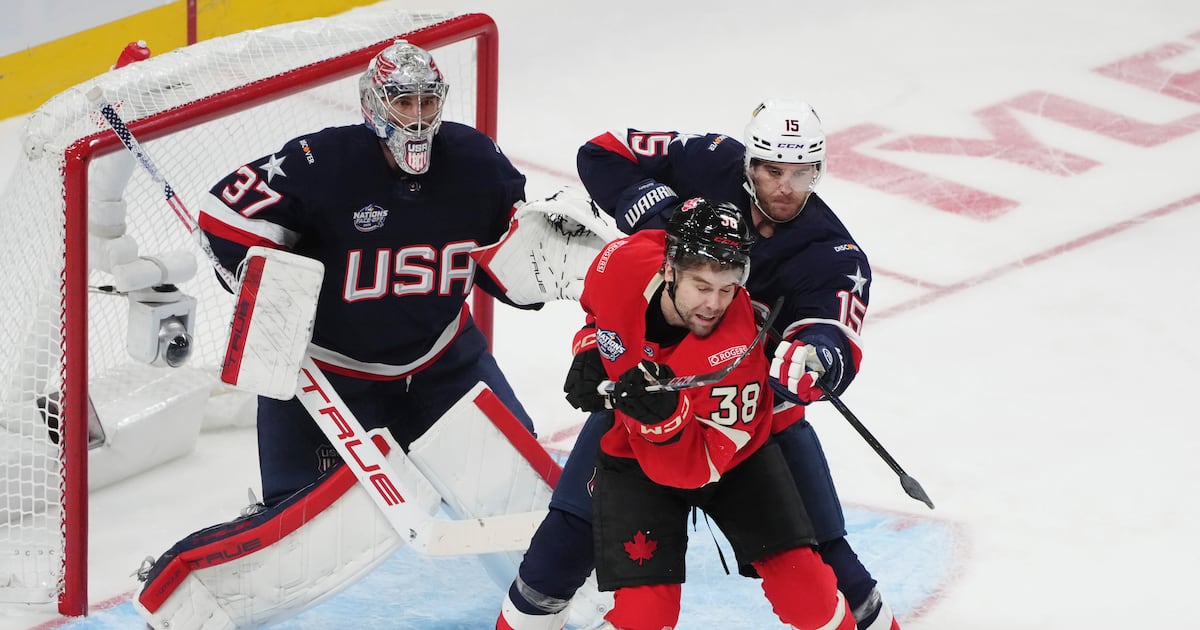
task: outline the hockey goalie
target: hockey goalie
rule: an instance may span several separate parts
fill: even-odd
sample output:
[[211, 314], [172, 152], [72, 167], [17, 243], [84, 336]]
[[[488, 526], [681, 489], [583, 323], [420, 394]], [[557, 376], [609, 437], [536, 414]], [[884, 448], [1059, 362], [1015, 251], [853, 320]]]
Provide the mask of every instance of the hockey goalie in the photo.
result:
[[239, 628], [266, 625], [319, 602], [365, 574], [403, 543], [427, 553], [488, 553], [482, 558], [500, 589], [508, 586], [522, 550], [543, 512], [559, 467], [536, 444], [531, 420], [500, 370], [466, 304], [476, 286], [506, 304], [528, 308], [578, 294], [577, 280], [603, 242], [605, 224], [586, 200], [568, 196], [524, 204], [524, 179], [490, 138], [469, 127], [440, 118], [448, 86], [429, 53], [400, 39], [374, 57], [358, 83], [365, 123], [325, 129], [289, 140], [273, 153], [252, 159], [218, 180], [199, 201], [199, 224], [220, 267], [237, 274], [237, 301], [221, 380], [258, 392], [257, 431], [262, 497], [239, 518], [191, 534], [145, 567], [135, 605], [154, 628]]
[[[224, 382], [259, 394], [260, 467], [268, 471], [283, 451], [283, 429], [269, 430], [276, 420], [263, 414], [284, 406], [302, 407], [305, 417], [287, 416], [291, 431], [321, 435], [313, 449], [286, 449], [317, 453], [325, 466], [315, 480], [290, 494], [274, 492], [265, 471], [263, 475], [264, 500], [250, 505], [239, 518], [194, 533], [142, 568], [135, 606], [153, 628], [254, 628], [286, 619], [343, 590], [377, 566], [405, 543], [429, 555], [477, 554], [498, 588], [506, 587], [514, 577], [522, 553], [541, 519], [560, 470], [501, 396], [482, 380], [460, 397], [429, 429], [402, 448], [390, 423], [365, 429], [389, 409], [377, 399], [364, 406], [362, 393], [378, 392], [378, 388], [357, 386], [334, 364], [313, 358], [321, 353], [316, 343], [325, 277], [325, 266], [315, 260], [277, 249], [252, 245], [239, 265], [238, 291], [222, 373]], [[513, 302], [540, 304], [540, 300], [578, 296], [579, 263], [586, 266], [606, 242], [584, 226], [593, 211], [589, 201], [574, 191], [561, 191], [548, 199], [519, 204], [507, 231], [497, 244], [472, 251], [498, 285], [508, 280], [502, 295]], [[544, 282], [520, 282], [536, 269], [546, 270]], [[424, 376], [421, 370], [400, 380], [406, 387]], [[358, 403], [349, 403], [340, 392], [351, 391]], [[404, 396], [391, 395], [396, 410]], [[565, 264], [546, 266], [548, 258]]]

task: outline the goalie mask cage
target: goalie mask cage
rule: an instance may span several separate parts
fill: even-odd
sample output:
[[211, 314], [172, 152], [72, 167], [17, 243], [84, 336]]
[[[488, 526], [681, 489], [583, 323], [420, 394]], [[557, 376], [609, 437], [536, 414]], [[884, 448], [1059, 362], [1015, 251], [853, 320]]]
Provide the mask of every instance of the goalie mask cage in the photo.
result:
[[[0, 461], [0, 602], [53, 605], [64, 615], [87, 614], [87, 508], [90, 404], [103, 422], [107, 409], [153, 408], [162, 394], [149, 384], [167, 374], [189, 378], [215, 394], [233, 298], [218, 285], [210, 263], [166, 204], [163, 191], [143, 169], [126, 165], [127, 183], [101, 180], [104, 161], [133, 160], [90, 105], [86, 93], [97, 84], [130, 127], [163, 176], [185, 204], [192, 203], [222, 176], [247, 162], [277, 151], [286, 140], [330, 126], [362, 122], [357, 82], [373, 55], [399, 37], [430, 50], [451, 86], [443, 117], [472, 125], [495, 137], [498, 42], [495, 24], [488, 16], [409, 12], [387, 2], [332, 17], [280, 25], [202, 42], [114, 70], [57, 95], [28, 117], [20, 155], [0, 203], [0, 246], [5, 262], [0, 278]], [[97, 261], [96, 226], [89, 223], [89, 190], [118, 190], [125, 205], [125, 231], [135, 242], [138, 257], [185, 250], [196, 257], [197, 274], [178, 288], [197, 300], [192, 357], [183, 368], [154, 367], [134, 360], [126, 350], [128, 298], [95, 290], [114, 281]], [[476, 315], [485, 331], [490, 330], [490, 302], [476, 300]]]

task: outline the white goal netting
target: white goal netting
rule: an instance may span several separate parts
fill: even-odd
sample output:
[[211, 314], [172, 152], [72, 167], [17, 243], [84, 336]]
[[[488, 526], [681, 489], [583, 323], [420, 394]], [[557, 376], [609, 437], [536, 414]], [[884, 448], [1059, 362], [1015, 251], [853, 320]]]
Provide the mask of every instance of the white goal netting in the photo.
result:
[[[329, 126], [362, 122], [356, 81], [374, 52], [400, 35], [432, 50], [451, 87], [445, 117], [487, 129], [494, 121], [494, 70], [480, 71], [480, 59], [494, 65], [495, 42], [473, 38], [495, 28], [485, 16], [407, 12], [385, 3], [335, 16], [266, 28], [203, 42], [115, 70], [59, 94], [28, 117], [19, 160], [0, 199], [0, 284], [0, 601], [60, 603], [83, 559], [71, 557], [71, 538], [85, 535], [86, 512], [72, 502], [72, 471], [84, 466], [87, 400], [100, 420], [152, 411], [185, 385], [224, 395], [216, 377], [225, 342], [231, 297], [217, 284], [209, 262], [165, 202], [162, 188], [117, 144], [85, 95], [99, 85], [185, 205], [238, 165], [275, 151], [288, 139]], [[195, 276], [175, 284], [196, 301], [193, 354], [184, 368], [155, 367], [133, 359], [128, 351], [130, 299], [101, 289], [114, 283], [113, 269], [182, 251], [196, 258]], [[92, 434], [94, 445], [102, 445], [107, 436]]]

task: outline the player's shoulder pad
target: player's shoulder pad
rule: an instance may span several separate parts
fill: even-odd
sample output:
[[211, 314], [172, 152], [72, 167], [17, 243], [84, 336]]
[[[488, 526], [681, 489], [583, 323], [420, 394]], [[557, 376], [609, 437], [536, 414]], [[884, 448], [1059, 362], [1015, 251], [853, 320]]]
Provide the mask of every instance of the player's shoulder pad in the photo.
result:
[[475, 155], [479, 154], [504, 156], [499, 146], [493, 139], [477, 129], [468, 125], [452, 121], [443, 121], [435, 137], [436, 150], [451, 152], [456, 154]]
[[682, 134], [673, 141], [672, 153], [680, 159], [675, 160], [675, 167], [681, 177], [692, 177], [704, 182], [719, 181], [726, 177], [735, 177], [739, 179], [743, 178], [745, 149], [744, 145], [734, 137], [724, 134], [712, 132], [701, 135], [695, 134]]
[[349, 125], [330, 127], [294, 137], [283, 145], [281, 152], [302, 154], [304, 163], [316, 165], [325, 160], [321, 158], [336, 158], [343, 154], [361, 154], [364, 146], [374, 146], [379, 144], [379, 140], [372, 131], [362, 124]]
[[744, 158], [745, 146], [737, 139], [726, 134], [714, 132], [710, 132], [701, 135], [693, 134], [682, 134], [674, 141], [684, 143], [690, 150], [706, 152], [716, 155], [727, 155], [736, 157], [740, 161]]
[[330, 127], [295, 137], [284, 143], [279, 150], [247, 163], [254, 168], [275, 187], [288, 181], [304, 181], [297, 174], [340, 170], [346, 168], [355, 168], [374, 150], [380, 150], [377, 139], [371, 131], [361, 124], [336, 127]]
[[467, 169], [471, 172], [495, 172], [508, 173], [516, 170], [498, 144], [490, 137], [471, 126], [451, 121], [443, 121], [434, 139], [432, 160], [436, 163], [441, 162], [440, 166], [450, 163], [456, 164], [456, 168]]

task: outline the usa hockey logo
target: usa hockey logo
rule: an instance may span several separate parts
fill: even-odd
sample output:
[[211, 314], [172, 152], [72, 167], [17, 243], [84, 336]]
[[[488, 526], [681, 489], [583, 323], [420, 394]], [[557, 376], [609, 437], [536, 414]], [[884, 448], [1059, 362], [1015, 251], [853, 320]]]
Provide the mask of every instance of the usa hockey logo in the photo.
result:
[[337, 466], [342, 461], [341, 457], [333, 446], [324, 444], [317, 447], [316, 453], [318, 465], [318, 472], [323, 473]]
[[626, 348], [623, 344], [617, 332], [600, 329], [596, 334], [598, 348], [602, 356], [609, 361], [615, 361], [626, 352]]
[[388, 214], [388, 210], [373, 204], [365, 207], [357, 211], [353, 214], [353, 223], [355, 228], [361, 232], [371, 232], [383, 226]]

